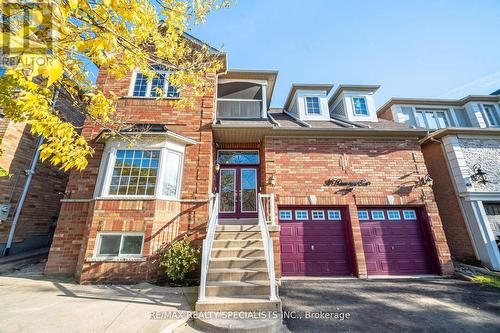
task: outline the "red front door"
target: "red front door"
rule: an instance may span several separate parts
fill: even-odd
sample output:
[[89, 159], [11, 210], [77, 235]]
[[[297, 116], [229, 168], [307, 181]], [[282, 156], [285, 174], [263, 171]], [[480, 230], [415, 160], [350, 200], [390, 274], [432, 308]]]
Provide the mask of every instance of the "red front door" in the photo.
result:
[[257, 166], [224, 165], [220, 167], [218, 179], [218, 188], [220, 195], [219, 217], [228, 219], [251, 218], [255, 218], [258, 216], [257, 211], [257, 196], [259, 183], [258, 170]]

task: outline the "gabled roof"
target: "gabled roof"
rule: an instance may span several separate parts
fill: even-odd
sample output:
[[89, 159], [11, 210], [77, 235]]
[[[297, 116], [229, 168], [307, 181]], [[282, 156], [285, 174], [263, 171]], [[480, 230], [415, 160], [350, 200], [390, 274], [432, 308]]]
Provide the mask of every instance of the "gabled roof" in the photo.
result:
[[334, 93], [330, 98], [328, 104], [331, 105], [338, 97], [342, 92], [347, 91], [354, 91], [365, 92], [367, 91], [375, 93], [380, 87], [380, 85], [365, 85], [345, 84], [340, 84]]
[[377, 115], [379, 115], [390, 109], [391, 106], [398, 104], [421, 105], [426, 105], [433, 106], [431, 105], [450, 106], [462, 106], [469, 102], [477, 101], [482, 102], [500, 102], [500, 95], [469, 95], [460, 99], [446, 99], [424, 98], [392, 98], [377, 110]]
[[284, 107], [285, 110], [288, 110], [289, 107], [293, 97], [295, 94], [297, 90], [317, 90], [326, 91], [327, 95], [331, 90], [333, 88], [333, 84], [310, 84], [294, 83], [291, 88], [287, 97]]
[[251, 80], [263, 80], [267, 81], [268, 85], [266, 92], [266, 103], [269, 108], [272, 97], [278, 74], [278, 71], [274, 70], [255, 70], [235, 69], [231, 69], [226, 72], [219, 75], [218, 79]]

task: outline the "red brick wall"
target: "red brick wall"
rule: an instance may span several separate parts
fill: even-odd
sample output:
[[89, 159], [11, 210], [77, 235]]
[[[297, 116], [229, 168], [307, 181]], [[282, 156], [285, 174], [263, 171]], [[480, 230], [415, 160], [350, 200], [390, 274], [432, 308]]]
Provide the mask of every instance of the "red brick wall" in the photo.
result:
[[[156, 275], [154, 257], [155, 253], [163, 243], [188, 234], [193, 241], [203, 237], [208, 216], [207, 199], [212, 187], [212, 164], [213, 150], [211, 124], [214, 114], [214, 92], [207, 90], [206, 95], [194, 98], [194, 105], [182, 108], [174, 101], [127, 97], [130, 84], [131, 76], [118, 80], [109, 77], [105, 69], [100, 69], [96, 85], [106, 93], [112, 91], [121, 98], [117, 101], [117, 116], [127, 123], [154, 123], [166, 125], [169, 130], [195, 140], [197, 144], [186, 147], [184, 159], [181, 199], [180, 203], [170, 202], [163, 200], [137, 201], [119, 200], [93, 201], [93, 197], [104, 146], [93, 141], [101, 129], [89, 120], [85, 122], [83, 134], [95, 147], [95, 154], [89, 161], [89, 166], [82, 172], [72, 171], [66, 192], [66, 198], [70, 200], [88, 200], [89, 207], [82, 206], [78, 216], [88, 215], [85, 227], [78, 236], [80, 243], [64, 243], [63, 237], [57, 237], [53, 245], [46, 270], [48, 274], [56, 273], [73, 274], [83, 282], [98, 281], [119, 281], [124, 282], [148, 279]], [[98, 230], [115, 231], [131, 229], [146, 232], [146, 245], [143, 250], [147, 261], [137, 262], [94, 262], [88, 259], [92, 255]], [[62, 214], [57, 227], [56, 234], [64, 234], [72, 222], [72, 214]], [[60, 260], [64, 253], [71, 253], [64, 262]], [[63, 211], [66, 212], [65, 205], [76, 205], [72, 202], [63, 202]], [[215, 85], [215, 74], [207, 76]], [[123, 220], [128, 220], [127, 225], [119, 222]], [[185, 92], [186, 97], [190, 92]], [[76, 251], [78, 256], [73, 256]]]
[[[316, 196], [317, 204], [348, 206], [350, 214], [350, 223], [352, 231], [357, 272], [357, 276], [366, 276], [366, 267], [359, 223], [357, 216], [357, 205], [389, 205], [387, 195], [393, 196], [395, 205], [416, 205], [425, 207], [428, 212], [433, 240], [435, 244], [441, 272], [447, 275], [454, 271], [432, 190], [426, 187], [415, 187], [418, 177], [426, 175], [427, 171], [419, 144], [417, 139], [391, 139], [369, 138], [364, 139], [334, 138], [314, 138], [268, 137], [263, 144], [265, 160], [265, 180], [275, 174], [276, 186], [267, 185], [266, 191], [277, 195], [277, 204], [296, 205], [309, 205], [309, 195]], [[325, 186], [325, 181], [330, 178], [338, 178], [346, 180], [366, 179], [372, 183], [368, 187], [358, 187], [351, 193], [343, 195], [337, 191], [342, 188]]]
[[472, 243], [468, 233], [467, 228], [453, 184], [452, 178], [450, 174], [443, 150], [440, 143], [431, 143], [423, 146], [422, 149], [427, 167], [433, 180], [433, 189], [442, 220], [443, 226], [451, 253], [454, 258], [475, 260], [476, 258]]
[[[48, 245], [51, 226], [57, 219], [60, 208], [60, 202], [69, 176], [57, 168], [45, 162], [38, 161], [35, 171], [31, 181], [28, 193], [21, 211], [14, 236], [13, 250], [24, 241], [36, 241], [30, 245], [26, 244], [22, 246], [44, 247]], [[1, 143], [0, 166], [9, 171], [11, 177], [0, 177], [0, 203], [6, 203], [10, 201], [11, 205], [8, 219], [0, 223], [0, 243], [6, 242], [15, 212], [15, 208], [21, 195], [26, 179], [25, 170], [29, 169], [35, 150], [37, 139], [30, 134], [28, 125], [20, 123], [14, 123], [4, 117], [0, 122], [0, 137]]]

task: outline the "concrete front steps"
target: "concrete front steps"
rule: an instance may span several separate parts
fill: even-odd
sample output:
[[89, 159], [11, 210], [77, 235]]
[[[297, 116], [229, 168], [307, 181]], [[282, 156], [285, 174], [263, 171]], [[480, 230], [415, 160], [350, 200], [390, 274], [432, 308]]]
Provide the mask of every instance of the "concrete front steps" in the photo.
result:
[[[196, 301], [195, 310], [199, 312], [248, 312], [256, 313], [264, 311], [281, 314], [282, 310], [281, 300], [272, 301], [269, 299], [270, 291], [269, 279], [266, 262], [264, 248], [259, 226], [255, 225], [220, 225], [216, 227], [207, 277], [206, 294], [205, 301]], [[210, 332], [265, 332], [274, 333], [283, 331], [281, 319], [272, 318], [260, 319], [224, 319], [205, 318], [196, 318], [191, 325], [195, 329]]]

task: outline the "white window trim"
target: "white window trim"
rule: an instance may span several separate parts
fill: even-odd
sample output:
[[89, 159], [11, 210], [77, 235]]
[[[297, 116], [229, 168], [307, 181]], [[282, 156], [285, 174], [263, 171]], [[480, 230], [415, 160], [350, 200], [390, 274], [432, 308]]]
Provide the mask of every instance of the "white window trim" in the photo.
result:
[[[406, 220], [417, 220], [417, 218], [416, 211], [414, 210], [403, 210], [403, 219]], [[406, 213], [410, 213], [414, 215], [414, 218], [408, 218], [406, 217]]]
[[[137, 74], [141, 73], [137, 69], [132, 72], [131, 82], [130, 83], [128, 97], [137, 98], [150, 99], [154, 99], [159, 98], [151, 96], [152, 84], [152, 80], [147, 80], [146, 92], [145, 96], [134, 96], [134, 90], [137, 77]], [[172, 96], [168, 97], [167, 98], [168, 88], [170, 84], [168, 80], [169, 75], [169, 71], [165, 70], [155, 70], [156, 73], [161, 74], [165, 74], [165, 82], [164, 89], [162, 98], [171, 99], [179, 99], [181, 96], [176, 97]]]
[[[321, 117], [323, 112], [322, 111], [321, 99], [320, 96], [313, 95], [307, 96], [309, 95], [306, 95], [302, 98], [304, 98], [305, 110], [306, 116], [313, 117]], [[319, 108], [319, 113], [313, 113], [309, 112], [309, 109], [307, 103], [307, 98], [313, 98], [317, 99]]]
[[[500, 125], [497, 118], [500, 118], [500, 113], [496, 105], [497, 104], [481, 104], [482, 113], [486, 124], [489, 126], [487, 127], [500, 127]], [[496, 122], [496, 124], [492, 124], [490, 121], [489, 117], [487, 116], [486, 107], [492, 107], [493, 109], [493, 115], [494, 119]]]
[[[368, 220], [370, 219], [370, 215], [368, 211], [366, 210], [358, 210], [358, 220]], [[366, 213], [366, 218], [361, 218], [359, 215], [359, 213]]]
[[[350, 96], [350, 100], [351, 100], [353, 114], [354, 116], [365, 117], [369, 117], [370, 115], [367, 98], [364, 96]], [[356, 98], [362, 99], [365, 101], [366, 111], [368, 113], [364, 114], [360, 114], [356, 113], [356, 110], [354, 100]]]
[[[145, 256], [143, 256], [145, 237], [145, 232], [133, 232], [109, 231], [107, 232], [98, 232], [97, 237], [96, 246], [94, 247], [93, 258], [98, 259], [102, 259], [107, 260], [105, 259], [128, 258], [141, 258]], [[119, 253], [118, 256], [112, 256], [100, 255], [98, 254], [101, 247], [102, 235], [120, 235], [121, 237], [120, 241], [119, 252], [121, 252], [123, 236], [142, 236], [142, 242], [141, 247], [140, 254], [123, 254], [123, 255]]]
[[[312, 220], [325, 220], [325, 214], [324, 210], [312, 210], [311, 214]], [[314, 213], [320, 213], [322, 214], [322, 218], [316, 218], [314, 217]]]
[[[96, 187], [94, 197], [98, 199], [106, 198], [121, 199], [151, 199], [180, 200], [183, 179], [185, 147], [183, 144], [166, 139], [139, 142], [130, 147], [128, 142], [113, 140], [108, 141], [103, 153]], [[116, 161], [116, 154], [118, 150], [160, 150], [158, 170], [158, 174], [155, 186], [155, 195], [113, 195], [109, 194], [110, 185], [113, 171]], [[162, 194], [162, 187], [164, 179], [164, 175], [167, 164], [167, 158], [168, 152], [176, 153], [180, 155], [180, 162], [177, 187], [175, 196], [166, 196]], [[107, 154], [110, 158], [104, 158]]]
[[[279, 219], [282, 220], [291, 220], [293, 219], [293, 215], [291, 210], [279, 210]], [[289, 218], [285, 218], [281, 216], [282, 211], [284, 213], [289, 213], [290, 215], [290, 217]]]
[[[388, 210], [387, 213], [388, 220], [401, 220], [401, 215], [399, 211], [397, 210]], [[391, 213], [397, 213], [398, 217], [396, 218], [391, 217], [390, 214]]]
[[[372, 210], [371, 212], [371, 216], [372, 220], [385, 220], [385, 212], [382, 210]], [[382, 213], [382, 218], [375, 218], [374, 213]]]
[[[453, 126], [453, 124], [450, 120], [449, 113], [450, 113], [450, 109], [445, 110], [444, 108], [440, 108], [435, 110], [432, 109], [434, 108], [429, 108], [413, 107], [414, 115], [417, 126], [422, 127], [428, 129], [436, 130], [441, 129], [443, 129], [439, 127], [434, 129], [430, 128], [424, 113], [433, 113], [435, 119], [437, 119], [437, 113], [444, 113], [445, 118], [448, 124], [445, 128], [452, 126]], [[420, 124], [417, 116], [418, 112], [423, 114], [423, 118], [424, 124]]]
[[[327, 213], [328, 220], [333, 220], [337, 221], [342, 219], [342, 215], [340, 210], [328, 210]], [[338, 213], [339, 215], [339, 217], [337, 218], [330, 218], [330, 213]]]
[[[309, 220], [309, 212], [306, 210], [296, 210], [295, 213], [295, 219], [298, 220]], [[299, 218], [297, 214], [297, 213], [301, 212], [299, 213], [305, 212], [306, 214], [306, 218]]]

